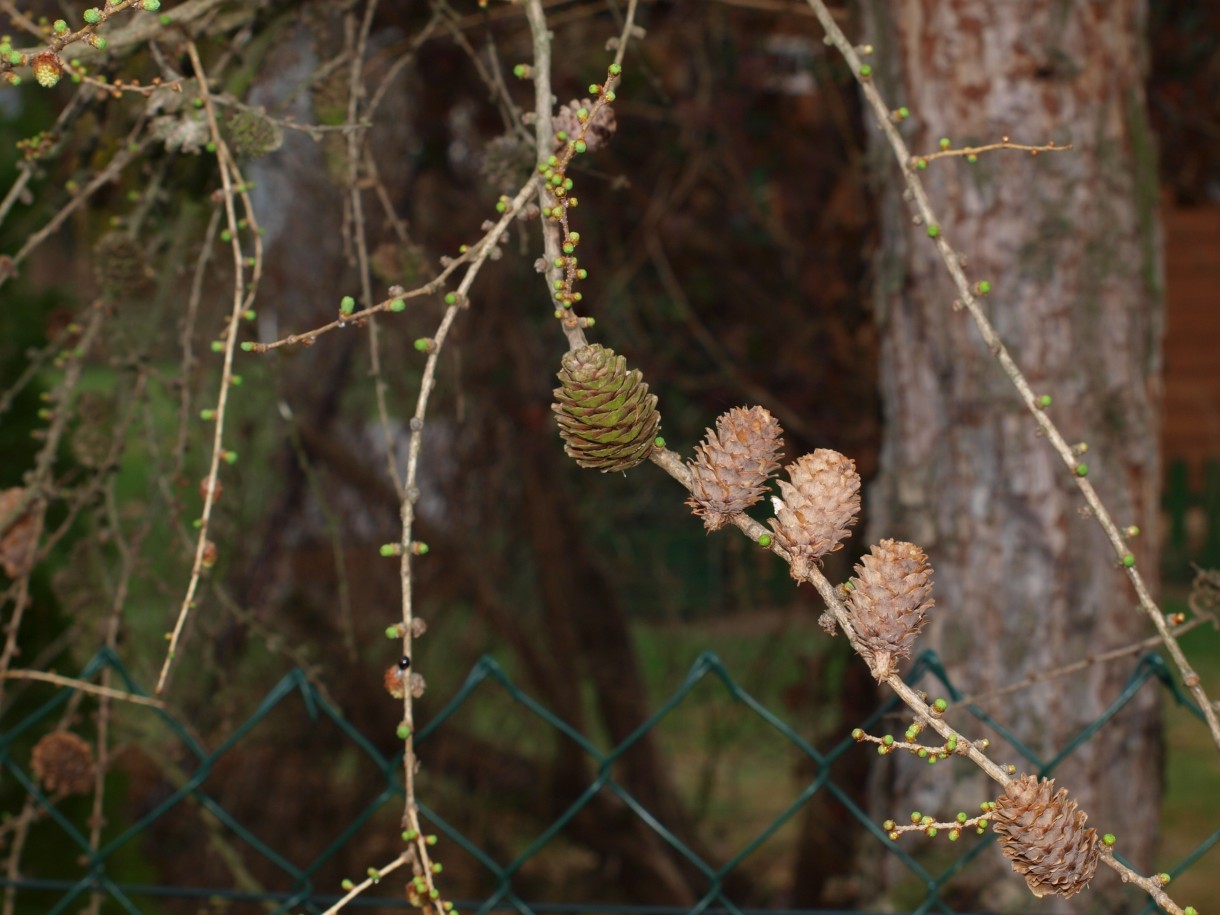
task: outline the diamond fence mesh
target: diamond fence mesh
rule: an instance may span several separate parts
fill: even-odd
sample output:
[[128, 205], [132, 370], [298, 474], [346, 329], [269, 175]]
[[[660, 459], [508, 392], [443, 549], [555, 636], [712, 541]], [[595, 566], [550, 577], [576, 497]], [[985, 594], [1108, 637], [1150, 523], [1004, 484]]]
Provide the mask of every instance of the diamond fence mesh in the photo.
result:
[[[682, 912], [775, 915], [798, 910], [739, 908], [725, 887], [731, 875], [819, 794], [829, 798], [903, 866], [920, 886], [923, 898], [910, 912], [955, 914], [944, 897], [946, 886], [994, 843], [993, 834], [953, 847], [956, 856], [932, 869], [888, 836], [832, 776], [832, 765], [847, 754], [865, 752], [848, 735], [825, 751], [815, 748], [785, 720], [742, 688], [714, 653], [698, 656], [682, 684], [624, 741], [604, 751], [520, 687], [493, 658], [483, 658], [470, 671], [460, 688], [417, 734], [417, 744], [426, 756], [429, 739], [491, 689], [586, 754], [595, 771], [592, 780], [553, 821], [517, 850], [489, 850], [424, 803], [420, 810], [445, 843], [453, 843], [482, 867], [494, 888], [481, 898], [464, 898], [455, 887], [456, 907], [464, 911], [631, 913], [657, 915]], [[149, 716], [149, 729], [176, 744], [172, 751], [187, 760], [181, 780], [141, 814], [91, 842], [89, 825], [98, 812], [65, 804], [63, 797], [49, 795], [31, 773], [27, 748], [31, 736], [49, 728], [73, 696], [64, 689], [0, 735], [0, 768], [25, 793], [25, 811], [7, 811], [2, 834], [10, 849], [36, 825], [56, 852], [16, 862], [11, 855], [0, 883], [7, 895], [6, 911], [58, 913], [84, 911], [92, 900], [99, 911], [149, 915], [166, 911], [219, 912], [321, 913], [339, 898], [332, 888], [318, 886], [319, 872], [377, 815], [402, 805], [401, 756], [385, 755], [334, 708], [299, 669], [285, 675], [229, 737], [212, 748], [203, 747], [186, 724], [161, 709], [138, 707], [134, 714]], [[809, 778], [769, 822], [725, 860], [708, 861], [668, 828], [615, 777], [617, 763], [708, 679], [724, 686], [724, 700], [756, 717], [802, 759]], [[213, 796], [222, 759], [278, 708], [295, 701], [315, 721], [326, 721], [377, 775], [366, 804], [345, 823], [336, 825], [330, 842], [306, 860], [295, 862], [259, 836], [257, 825], [239, 821]], [[565, 832], [565, 827], [601, 793], [616, 798], [703, 878], [703, 896], [690, 908], [530, 900], [517, 887], [522, 869]], [[169, 883], [131, 881], [132, 865], [159, 820], [188, 806], [212, 834], [225, 837], [235, 879], [228, 885], [199, 885], [185, 872]], [[1088, 741], [1142, 689], [1164, 689], [1177, 703], [1191, 707], [1158, 654], [1141, 658], [1127, 684], [1108, 709], [1051, 758], [1042, 758], [979, 706], [965, 705], [974, 717], [1005, 736], [1030, 770], [1052, 775], [1057, 765]], [[934, 653], [919, 656], [909, 678], [955, 701], [963, 699]], [[89, 681], [108, 668], [133, 694], [142, 694], [114, 655], [104, 650], [80, 674]], [[403, 899], [381, 894], [359, 897], [347, 906], [355, 911], [408, 911]], [[1217, 829], [1168, 872], [1173, 877], [1185, 872], [1220, 841]], [[242, 866], [241, 855], [256, 856], [275, 866], [277, 881], [255, 881]], [[879, 706], [859, 727], [871, 732], [900, 706], [896, 698]], [[1158, 911], [1151, 902], [1142, 911]]]

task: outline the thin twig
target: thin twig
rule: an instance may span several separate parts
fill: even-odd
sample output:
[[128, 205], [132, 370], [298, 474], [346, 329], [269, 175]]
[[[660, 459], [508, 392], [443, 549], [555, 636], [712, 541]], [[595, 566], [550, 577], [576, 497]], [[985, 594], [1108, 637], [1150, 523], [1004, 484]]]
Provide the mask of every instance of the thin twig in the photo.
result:
[[[977, 704], [1016, 692], [1022, 691], [1032, 686], [1073, 674], [1097, 664], [1106, 663], [1156, 648], [1162, 644], [1160, 637], [1154, 635], [1140, 641], [1096, 655], [1089, 655], [1077, 661], [1049, 671], [1036, 671], [1016, 682], [1000, 687], [964, 697], [952, 704], [957, 705]], [[1201, 625], [1208, 624], [1215, 626], [1216, 621], [1213, 617], [1198, 616], [1193, 619], [1173, 629], [1175, 637], [1180, 636]]]
[[[214, 429], [210, 465], [204, 488], [204, 502], [191, 575], [174, 627], [169, 638], [169, 644], [155, 690], [158, 695], [163, 692], [189, 612], [194, 604], [208, 542], [209, 525], [217, 491], [217, 482], [223, 451], [223, 435], [229, 391], [233, 381], [232, 366], [241, 318], [248, 305], [244, 284], [244, 262], [237, 216], [235, 210], [233, 176], [237, 176], [242, 186], [239, 192], [247, 205], [247, 218], [254, 232], [256, 250], [261, 252], [259, 232], [252, 222], [245, 187], [219, 128], [215, 108], [207, 91], [207, 77], [194, 42], [187, 42], [186, 46], [196, 78], [202, 90], [201, 94], [212, 140], [216, 148], [217, 162], [223, 189], [223, 202], [233, 258], [234, 287], [232, 308], [223, 342], [223, 360], [217, 407], [213, 412]], [[252, 285], [257, 282], [259, 257], [257, 253]]]
[[377, 883], [388, 874], [396, 870], [407, 862], [406, 855], [401, 855], [387, 864], [375, 869], [376, 876], [370, 875], [359, 883], [355, 884], [331, 907], [325, 911], [322, 915], [333, 915], [338, 912], [359, 895]]
[[45, 682], [120, 701], [157, 708], [165, 708], [164, 702], [158, 699], [141, 696], [131, 693], [48, 672], [34, 670], [13, 669], [0, 673], [0, 678], [16, 680], [29, 680]]
[[916, 167], [920, 167], [919, 163], [926, 163], [938, 159], [950, 157], [970, 157], [989, 152], [1003, 150], [1012, 150], [1028, 152], [1031, 156], [1044, 152], [1054, 152], [1071, 151], [1074, 147], [1070, 144], [1056, 144], [1052, 142], [1038, 146], [1011, 142], [1005, 137], [999, 142], [979, 146], [954, 148], [946, 146], [936, 152], [925, 154], [915, 154], [912, 160]]

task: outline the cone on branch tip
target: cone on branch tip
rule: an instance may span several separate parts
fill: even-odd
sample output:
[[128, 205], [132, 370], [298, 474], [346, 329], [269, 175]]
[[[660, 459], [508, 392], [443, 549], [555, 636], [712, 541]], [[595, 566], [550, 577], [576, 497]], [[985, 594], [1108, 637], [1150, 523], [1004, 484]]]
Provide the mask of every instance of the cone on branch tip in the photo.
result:
[[625, 358], [598, 344], [583, 346], [564, 355], [558, 377], [560, 386], [554, 390], [555, 402], [552, 406], [567, 453], [579, 466], [604, 472], [627, 470], [646, 460], [654, 449], [660, 423], [656, 396], [650, 394], [639, 369], [628, 370]]
[[860, 479], [852, 460], [834, 450], [818, 449], [797, 459], [786, 468], [790, 481], [779, 480], [782, 498], [772, 497], [777, 515], [770, 522], [778, 543], [791, 554], [791, 575], [799, 581], [806, 579], [812, 563], [825, 554], [841, 548], [843, 539], [849, 536], [848, 528], [855, 523], [860, 507]]
[[1079, 809], [1076, 802], [1068, 799], [1068, 789], [1055, 790], [1054, 779], [1039, 779], [1031, 774], [1010, 782], [994, 807], [995, 824], [1002, 850], [1016, 872], [1025, 877], [1028, 887], [1036, 897], [1060, 895], [1067, 899], [1087, 888], [1096, 870], [1100, 854], [1099, 838], [1094, 828], [1086, 828], [1087, 814]]
[[691, 472], [691, 497], [688, 501], [695, 515], [702, 517], [708, 531], [716, 531], [761, 499], [769, 481], [778, 469], [782, 445], [782, 430], [777, 420], [762, 406], [737, 407], [718, 417], [715, 430], [708, 429], [704, 441], [695, 448], [695, 458], [686, 463]]
[[864, 658], [879, 682], [894, 673], [900, 660], [909, 657], [911, 648], [925, 623], [927, 610], [932, 607], [932, 570], [923, 551], [912, 543], [887, 539], [872, 547], [858, 565], [846, 603]]

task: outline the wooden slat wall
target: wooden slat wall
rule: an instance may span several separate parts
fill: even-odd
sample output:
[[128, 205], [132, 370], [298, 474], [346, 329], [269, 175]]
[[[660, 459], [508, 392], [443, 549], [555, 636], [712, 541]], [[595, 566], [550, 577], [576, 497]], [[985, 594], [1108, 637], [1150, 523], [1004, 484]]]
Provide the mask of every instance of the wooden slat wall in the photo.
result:
[[1220, 204], [1188, 208], [1166, 207], [1163, 212], [1166, 245], [1165, 262], [1167, 302], [1166, 331], [1164, 346], [1165, 383], [1162, 442], [1165, 464], [1179, 458], [1186, 460], [1193, 488], [1201, 487], [1203, 461], [1220, 458]]

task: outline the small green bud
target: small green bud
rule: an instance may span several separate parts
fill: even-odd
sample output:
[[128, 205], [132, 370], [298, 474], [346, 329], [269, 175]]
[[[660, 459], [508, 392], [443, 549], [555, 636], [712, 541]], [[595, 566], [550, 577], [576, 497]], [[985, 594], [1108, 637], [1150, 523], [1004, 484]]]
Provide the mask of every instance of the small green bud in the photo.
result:
[[972, 153], [967, 155], [967, 162], [970, 164], [976, 164], [978, 161], [978, 156]]
[[1136, 563], [1136, 559], [1134, 555], [1130, 553], [1126, 553], [1122, 558], [1122, 564], [1124, 568], [1133, 568]]
[[432, 871], [434, 874], [438, 874], [442, 873], [443, 869], [441, 862], [434, 862], [432, 865]]
[[575, 152], [578, 154], [584, 154], [587, 150], [587, 143], [583, 140], [577, 140], [574, 145]]
[[431, 352], [434, 347], [434, 341], [430, 338], [426, 337], [416, 338], [413, 345], [416, 350], [422, 352]]
[[1112, 847], [1116, 844], [1117, 840], [1116, 836], [1110, 833], [1106, 833], [1103, 837], [1103, 843], [1108, 847]]
[[864, 731], [859, 728], [854, 728], [851, 733], [852, 738], [858, 741], [862, 739], [864, 735]]
[[254, 343], [250, 341], [244, 341], [240, 344], [240, 348], [245, 352], [249, 352], [253, 351], [254, 347]]
[[937, 698], [933, 704], [933, 709], [940, 714], [947, 710], [948, 702], [943, 698]]
[[216, 413], [214, 409], [209, 408], [200, 410], [200, 418], [205, 421], [210, 421], [215, 419]]
[[587, 269], [583, 268], [578, 268], [576, 272], [577, 278], [583, 280], [588, 277], [588, 273]]
[[172, 22], [172, 18], [167, 14], [162, 14], [159, 18], [159, 24], [164, 27], [169, 26]]
[[155, 12], [159, 10], [161, 6], [160, 0], [142, 0], [142, 6], [145, 11], [150, 12]]
[[53, 30], [58, 34], [63, 34], [67, 32], [69, 28], [65, 20], [61, 19], [57, 19], [53, 24]]
[[1081, 463], [1074, 468], [1075, 475], [1082, 478], [1088, 475], [1088, 465]]
[[1135, 525], [1129, 525], [1125, 530], [1125, 535], [1130, 538], [1138, 537], [1140, 535], [1141, 531], [1139, 527]]
[[341, 882], [341, 888], [346, 892], [351, 892], [354, 888], [354, 884], [352, 880], [345, 877]]
[[622, 69], [620, 64], [614, 63], [609, 66], [608, 71], [611, 76], [617, 76], [621, 75]]
[[346, 295], [341, 298], [340, 307], [341, 314], [351, 314], [355, 308], [355, 298], [349, 295]]
[[224, 351], [225, 347], [224, 343], [219, 340], [213, 340], [210, 345], [211, 351], [215, 353], [219, 353]]
[[992, 289], [992, 284], [988, 281], [984, 280], [979, 282], [976, 287], [977, 292], [981, 295], [987, 295]]
[[237, 452], [226, 450], [222, 452], [222, 459], [227, 463], [231, 465], [236, 463], [239, 456]]
[[898, 109], [898, 115], [900, 119], [906, 119], [910, 117], [910, 112], [909, 107], [903, 106]]
[[1171, 881], [1171, 875], [1165, 872], [1157, 874], [1157, 878], [1162, 885], [1168, 885]]
[[496, 202], [495, 208], [498, 213], [503, 214], [507, 209], [507, 203], [502, 199]]
[[958, 840], [960, 836], [960, 831], [957, 829], [951, 829], [948, 834], [949, 841], [954, 842]]
[[401, 555], [401, 546], [397, 543], [387, 543], [379, 546], [379, 552], [382, 557], [389, 557]]
[[210, 141], [205, 144], [205, 148], [207, 152], [212, 154], [216, 153], [217, 149], [217, 145], [214, 141]]
[[772, 535], [765, 533], [759, 536], [758, 541], [759, 546], [766, 548], [772, 544]]
[[454, 292], [446, 293], [443, 299], [444, 303], [449, 306], [456, 304], [457, 300], [457, 296]]
[[1042, 408], [1047, 408], [1052, 404], [1053, 400], [1052, 396], [1048, 394], [1044, 394], [1038, 398], [1037, 405]]
[[430, 834], [425, 837], [425, 843], [429, 846], [435, 846], [438, 841], [438, 837], [434, 834]]
[[241, 386], [243, 380], [241, 375], [234, 374], [230, 376], [231, 385], [237, 386]]
[[257, 315], [255, 310], [251, 309], [246, 309], [242, 315], [245, 320], [250, 321], [254, 321]]
[[965, 823], [968, 818], [967, 814], [964, 812], [958, 812], [955, 818], [957, 822], [961, 823]]
[[530, 71], [526, 64], [518, 64], [513, 67], [512, 74], [519, 79], [524, 79], [528, 77]]
[[927, 233], [928, 237], [933, 239], [937, 238], [940, 234], [939, 226], [934, 224], [927, 227]]
[[96, 24], [101, 21], [101, 13], [99, 9], [95, 8], [88, 8], [83, 13], [83, 19], [86, 24]]
[[400, 638], [402, 633], [400, 624], [396, 624], [386, 628], [385, 634], [388, 639], [395, 639]]
[[606, 100], [609, 102], [614, 102], [617, 97], [615, 91], [608, 91], [605, 95]]
[[399, 740], [407, 740], [411, 735], [411, 728], [404, 723], [399, 725], [396, 730], [396, 734]]
[[222, 230], [219, 234], [220, 240], [227, 243], [231, 241], [233, 236], [230, 230], [226, 228]]
[[882, 739], [883, 744], [887, 746], [891, 746], [894, 742], [894, 738], [891, 734], [886, 734]]
[[923, 816], [919, 811], [912, 811], [909, 817], [910, 822], [914, 825], [916, 825], [922, 822]]
[[938, 141], [938, 145], [941, 150], [945, 150], [949, 149], [951, 145], [951, 141], [947, 137], [943, 137]]
[[429, 545], [425, 542], [421, 541], [412, 541], [410, 547], [412, 554], [418, 556], [427, 555], [430, 549]]
[[366, 871], [366, 875], [375, 882], [380, 879], [380, 872], [377, 868], [373, 867], [369, 867]]
[[389, 307], [392, 312], [399, 313], [403, 312], [406, 308], [406, 304], [404, 300], [400, 298], [396, 298], [391, 300]]
[[867, 64], [862, 64], [859, 69], [859, 74], [861, 78], [868, 79], [871, 75], [872, 71], [872, 67]]

